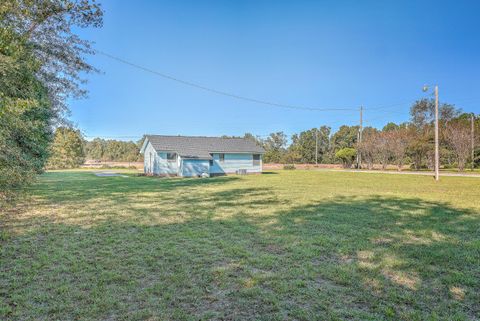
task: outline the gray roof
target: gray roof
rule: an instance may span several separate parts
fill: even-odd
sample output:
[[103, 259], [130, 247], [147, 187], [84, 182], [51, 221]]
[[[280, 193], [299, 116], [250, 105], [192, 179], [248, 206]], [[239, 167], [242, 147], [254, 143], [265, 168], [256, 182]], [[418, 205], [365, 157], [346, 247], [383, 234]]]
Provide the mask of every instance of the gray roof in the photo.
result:
[[146, 135], [146, 137], [156, 151], [168, 151], [177, 152], [182, 158], [212, 159], [210, 153], [264, 153], [264, 149], [251, 140], [242, 138], [201, 137], [197, 136], [175, 136], [153, 135]]

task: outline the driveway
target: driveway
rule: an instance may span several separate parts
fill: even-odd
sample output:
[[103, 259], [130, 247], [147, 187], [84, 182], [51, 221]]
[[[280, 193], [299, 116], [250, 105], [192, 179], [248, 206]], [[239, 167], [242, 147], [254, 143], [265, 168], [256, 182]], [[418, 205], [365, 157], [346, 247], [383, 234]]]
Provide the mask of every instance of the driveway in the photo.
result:
[[[345, 169], [314, 169], [320, 171], [327, 171], [334, 172], [338, 171], [343, 172], [371, 173], [375, 174], [376, 173], [386, 174], [405, 175], [413, 175], [434, 176], [434, 172], [407, 171], [379, 170], [367, 170]], [[480, 174], [466, 172], [462, 173], [444, 172], [440, 172], [440, 177], [444, 176], [453, 177], [469, 177], [480, 178]]]

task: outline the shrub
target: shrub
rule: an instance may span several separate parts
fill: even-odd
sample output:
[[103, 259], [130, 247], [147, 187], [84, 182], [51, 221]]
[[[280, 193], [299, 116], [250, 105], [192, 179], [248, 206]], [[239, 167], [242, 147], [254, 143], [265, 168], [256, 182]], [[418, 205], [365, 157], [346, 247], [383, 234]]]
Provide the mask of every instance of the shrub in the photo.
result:
[[356, 156], [356, 150], [353, 148], [342, 148], [335, 153], [335, 157], [341, 160], [343, 164], [344, 168], [351, 168], [352, 165]]
[[284, 170], [292, 170], [296, 169], [294, 165], [292, 164], [285, 164], [283, 167]]

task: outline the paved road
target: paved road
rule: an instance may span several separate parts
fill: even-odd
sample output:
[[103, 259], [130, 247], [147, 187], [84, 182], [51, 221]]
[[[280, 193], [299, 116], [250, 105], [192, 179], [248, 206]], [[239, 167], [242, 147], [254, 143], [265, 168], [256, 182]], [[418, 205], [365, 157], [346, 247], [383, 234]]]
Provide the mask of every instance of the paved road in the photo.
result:
[[[407, 171], [395, 171], [373, 170], [366, 170], [344, 169], [314, 169], [320, 171], [328, 171], [333, 172], [338, 171], [345, 172], [368, 173], [394, 174], [397, 175], [411, 175], [434, 176], [434, 172], [429, 172]], [[453, 177], [467, 177], [480, 178], [480, 174], [470, 173], [466, 172], [464, 173], [458, 173], [446, 172], [444, 173], [440, 172], [440, 177], [444, 176]]]

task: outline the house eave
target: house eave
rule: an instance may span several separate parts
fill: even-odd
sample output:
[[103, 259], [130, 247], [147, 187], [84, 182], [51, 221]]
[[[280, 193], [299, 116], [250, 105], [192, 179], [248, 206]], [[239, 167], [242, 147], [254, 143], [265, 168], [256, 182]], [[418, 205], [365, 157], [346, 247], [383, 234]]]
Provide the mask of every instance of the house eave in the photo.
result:
[[222, 153], [229, 154], [227, 153], [244, 154], [265, 154], [265, 151], [224, 151], [218, 150], [220, 151], [209, 151], [209, 153]]

